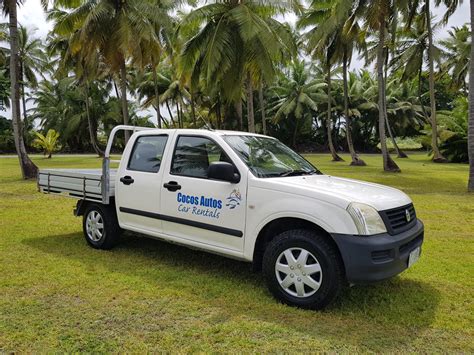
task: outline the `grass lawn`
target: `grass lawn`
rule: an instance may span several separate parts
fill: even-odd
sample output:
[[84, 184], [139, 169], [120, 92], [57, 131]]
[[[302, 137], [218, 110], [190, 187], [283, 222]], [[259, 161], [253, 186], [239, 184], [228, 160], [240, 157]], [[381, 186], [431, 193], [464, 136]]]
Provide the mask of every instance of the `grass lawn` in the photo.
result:
[[[403, 170], [402, 174], [382, 173], [379, 156], [363, 156], [369, 167], [350, 167], [346, 163], [331, 163], [328, 155], [309, 155], [309, 159], [325, 173], [387, 184], [401, 189], [410, 195], [427, 230], [422, 257], [414, 267], [395, 278], [378, 284], [348, 288], [330, 308], [322, 312], [300, 310], [276, 303], [263, 284], [261, 275], [252, 273], [251, 265], [153, 240], [126, 236], [120, 246], [109, 252], [93, 250], [86, 245], [82, 235], [81, 220], [72, 216], [73, 199], [39, 194], [33, 181], [21, 181], [16, 158], [0, 158], [0, 352], [77, 351], [272, 351], [405, 352], [409, 351], [474, 352], [474, 196], [466, 193], [468, 165], [435, 165], [424, 155], [413, 155], [407, 160], [396, 160]], [[99, 167], [101, 162], [97, 157], [54, 157], [50, 161], [36, 156], [34, 161], [41, 167]]]

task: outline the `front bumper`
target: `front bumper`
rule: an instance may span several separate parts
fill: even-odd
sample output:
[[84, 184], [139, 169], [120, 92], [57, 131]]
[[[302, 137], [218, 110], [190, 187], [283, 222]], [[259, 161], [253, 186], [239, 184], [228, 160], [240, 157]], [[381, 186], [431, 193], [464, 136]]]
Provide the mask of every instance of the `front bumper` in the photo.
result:
[[396, 235], [390, 235], [386, 233], [373, 236], [362, 236], [339, 234], [331, 234], [339, 249], [345, 266], [347, 280], [351, 283], [361, 283], [378, 281], [392, 277], [400, 273], [408, 268], [408, 260], [410, 252], [422, 245], [424, 237], [424, 227], [421, 221], [418, 219], [416, 225], [404, 232]]

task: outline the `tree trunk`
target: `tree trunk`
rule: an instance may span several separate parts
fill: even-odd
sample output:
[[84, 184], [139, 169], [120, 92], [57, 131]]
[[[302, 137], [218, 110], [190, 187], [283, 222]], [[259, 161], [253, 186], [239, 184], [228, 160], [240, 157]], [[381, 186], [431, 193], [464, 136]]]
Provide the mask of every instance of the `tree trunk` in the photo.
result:
[[[471, 45], [470, 62], [469, 87], [469, 112], [468, 135], [468, 149], [470, 165], [468, 187], [468, 191], [474, 192], [474, 45]], [[474, 43], [474, 0], [470, 0], [470, 8], [471, 30], [471, 43]]]
[[154, 85], [155, 97], [155, 103], [156, 107], [155, 108], [156, 111], [158, 128], [162, 129], [162, 119], [160, 109], [160, 99], [158, 81], [157, 77], [156, 68], [154, 61], [152, 61], [152, 68]]
[[299, 125], [299, 121], [295, 116], [295, 126], [292, 139], [292, 146], [296, 151], [297, 140], [297, 136]]
[[262, 80], [259, 90], [259, 96], [260, 108], [261, 112], [262, 126], [263, 134], [266, 135], [267, 135], [266, 115], [265, 110], [265, 103], [263, 89], [263, 82]]
[[88, 123], [88, 127], [90, 138], [91, 144], [94, 150], [100, 157], [104, 157], [104, 152], [101, 150], [97, 141], [97, 135], [96, 137], [97, 132], [95, 123], [93, 125], [92, 119], [90, 115], [89, 96], [89, 88], [88, 84], [86, 84], [85, 91], [85, 98], [86, 114]]
[[385, 112], [385, 117], [387, 130], [389, 134], [389, 136], [391, 140], [398, 157], [399, 158], [408, 158], [408, 156], [400, 149], [392, 132], [389, 120], [388, 119], [388, 114], [389, 113]]
[[430, 118], [427, 112], [426, 111], [424, 103], [423, 105], [422, 96], [422, 78], [423, 66], [423, 62], [421, 62], [421, 64], [419, 68], [418, 79], [418, 97], [422, 111], [425, 120], [428, 124], [430, 122]]
[[28, 124], [29, 126], [28, 120], [26, 104], [25, 91], [24, 84], [22, 84], [21, 87], [21, 94], [23, 110], [23, 126], [22, 124], [23, 131], [23, 135], [25, 135], [27, 133], [28, 129]]
[[23, 110], [23, 122], [22, 129], [23, 135], [27, 134], [28, 128], [28, 121], [26, 103], [25, 91], [24, 78], [23, 69], [23, 65], [20, 59], [20, 67], [19, 78], [21, 78], [21, 95]]
[[181, 94], [178, 97], [180, 105], [179, 104], [180, 112], [180, 128], [184, 128], [184, 122], [185, 124], [184, 117], [185, 119], [184, 113], [184, 109], [185, 105], [184, 100]]
[[[386, 68], [385, 73], [385, 83], [388, 79], [388, 72], [389, 56], [391, 51], [391, 57], [394, 58], [396, 51], [396, 47], [395, 49], [396, 44], [398, 24], [398, 15], [395, 15], [392, 19], [390, 31], [391, 33], [390, 48], [387, 52], [386, 62], [385, 64]], [[397, 154], [398, 158], [409, 158], [399, 147], [393, 134], [392, 135], [392, 131], [388, 117], [388, 113], [385, 111], [386, 123], [389, 135], [395, 150]], [[397, 3], [395, 0], [393, 3], [393, 13], [398, 14], [398, 8]]]
[[[114, 88], [115, 93], [118, 100], [120, 101], [121, 99], [120, 100], [120, 95], [118, 90], [116, 81], [112, 76], [112, 81]], [[123, 113], [122, 111], [122, 115], [123, 117]]]
[[175, 123], [174, 125], [174, 119], [171, 109], [169, 105], [169, 101], [167, 100], [165, 101], [168, 112], [170, 116], [171, 123], [171, 127], [174, 127]]
[[17, 7], [16, 0], [8, 0], [9, 14], [10, 48], [11, 46], [10, 61], [10, 70], [11, 90], [10, 94], [11, 100], [12, 121], [15, 146], [19, 159], [23, 179], [36, 178], [38, 170], [37, 166], [30, 159], [26, 151], [20, 114], [20, 99], [19, 76], [18, 38]]
[[386, 112], [386, 99], [384, 74], [385, 52], [384, 54], [385, 38], [385, 19], [380, 17], [379, 39], [377, 47], [377, 68], [378, 90], [379, 123], [379, 132], [381, 148], [383, 160], [383, 165], [384, 171], [397, 172], [401, 171], [395, 162], [391, 158], [388, 152], [386, 142], [385, 120]]
[[248, 126], [248, 131], [251, 133], [255, 133], [255, 123], [254, 112], [253, 91], [253, 87], [251, 77], [249, 71], [247, 74], [247, 104]]
[[197, 128], [196, 114], [195, 110], [195, 106], [194, 93], [192, 89], [191, 88], [190, 97], [191, 112], [193, 123], [193, 128]]
[[328, 142], [329, 147], [332, 157], [332, 161], [344, 161], [337, 153], [333, 143], [332, 134], [332, 98], [331, 75], [331, 67], [328, 63], [327, 68], [327, 99], [328, 97], [327, 106], [328, 110], [327, 113], [326, 126], [327, 130]]
[[[127, 89], [126, 66], [125, 59], [122, 58], [122, 61], [120, 65], [120, 87], [121, 95], [120, 93], [122, 106], [123, 121], [124, 125], [129, 125], [129, 115], [128, 108], [127, 93]], [[129, 131], [125, 131], [125, 143], [127, 143], [130, 137], [130, 133]]]
[[216, 117], [216, 126], [218, 130], [221, 129], [222, 120], [221, 107], [221, 102], [220, 95], [218, 95], [217, 98], [217, 102], [215, 107]]
[[366, 166], [366, 163], [361, 159], [359, 157], [355, 150], [353, 143], [352, 136], [352, 130], [351, 124], [352, 120], [349, 114], [349, 103], [348, 82], [347, 73], [348, 69], [348, 65], [347, 53], [344, 53], [343, 62], [343, 80], [344, 102], [344, 112], [346, 123], [346, 136], [348, 145], [349, 153], [350, 151], [352, 161], [350, 165], [355, 166]]
[[182, 105], [180, 102], [179, 97], [177, 97], [176, 102], [177, 117], [178, 121], [178, 128], [183, 128], [183, 122], [184, 124], [183, 118], [183, 114]]
[[234, 104], [236, 113], [238, 118], [238, 126], [240, 131], [243, 131], [243, 113], [242, 100], [240, 97], [237, 102]]
[[430, 118], [432, 129], [432, 139], [433, 161], [438, 163], [442, 163], [448, 161], [442, 155], [439, 150], [438, 143], [438, 133], [436, 108], [435, 89], [434, 67], [433, 48], [433, 35], [431, 23], [430, 2], [429, 0], [425, 0], [425, 12], [428, 34], [428, 49], [429, 83], [430, 104], [431, 110], [431, 118]]

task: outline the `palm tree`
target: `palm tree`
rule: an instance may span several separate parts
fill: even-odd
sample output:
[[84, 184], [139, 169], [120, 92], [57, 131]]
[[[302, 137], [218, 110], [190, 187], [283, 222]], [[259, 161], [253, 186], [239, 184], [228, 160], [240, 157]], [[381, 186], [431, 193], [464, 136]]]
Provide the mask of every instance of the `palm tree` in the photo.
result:
[[469, 70], [471, 46], [470, 29], [466, 24], [461, 27], [453, 27], [449, 32], [448, 30], [449, 37], [438, 42], [445, 48], [443, 55], [443, 65], [442, 63], [443, 72], [449, 72], [454, 80], [455, 87], [460, 88], [467, 92], [467, 85], [466, 80], [469, 73]]
[[432, 139], [433, 161], [441, 163], [447, 161], [442, 155], [439, 150], [438, 143], [438, 130], [436, 112], [435, 85], [435, 69], [434, 64], [435, 56], [434, 52], [435, 50], [433, 42], [433, 29], [431, 17], [430, 6], [430, 0], [425, 0], [424, 8], [426, 25], [428, 30], [428, 58], [429, 80], [429, 89], [430, 97], [431, 113], [430, 120], [432, 128]]
[[[69, 6], [65, 6], [66, 11], [56, 19], [54, 32], [60, 35], [69, 35], [73, 55], [79, 53], [86, 61], [95, 59], [98, 51], [111, 72], [119, 77], [120, 97], [124, 124], [130, 124], [129, 111], [127, 95], [127, 60], [132, 59], [136, 60], [138, 55], [142, 53], [145, 42], [149, 45], [155, 44], [158, 40], [156, 32], [160, 19], [163, 13], [158, 6], [151, 2], [136, 0], [85, 0], [76, 7], [76, 2], [71, 1]], [[129, 137], [129, 132], [126, 132], [126, 141]]]
[[[438, 146], [438, 130], [436, 112], [435, 83], [435, 59], [437, 50], [434, 44], [433, 35], [433, 31], [432, 16], [430, 8], [430, 0], [414, 0], [410, 5], [411, 9], [407, 16], [407, 26], [409, 27], [414, 18], [416, 18], [418, 10], [421, 4], [421, 12], [424, 19], [423, 23], [426, 30], [427, 46], [427, 53], [429, 76], [430, 111], [430, 121], [432, 128], [432, 139], [433, 161], [435, 162], [442, 163], [448, 161], [442, 156]], [[445, 5], [447, 9], [442, 21], [446, 24], [449, 18], [454, 12], [462, 0], [436, 0], [434, 5], [438, 6], [441, 4]]]
[[[313, 29], [309, 32], [307, 36], [310, 48], [314, 52], [318, 52], [324, 48], [328, 51], [332, 51], [333, 58], [329, 58], [329, 61], [333, 61], [342, 62], [344, 102], [344, 117], [346, 124], [346, 137], [352, 161], [350, 165], [361, 166], [366, 165], [364, 161], [360, 159], [355, 151], [351, 131], [351, 118], [349, 114], [348, 79], [348, 69], [356, 43], [360, 37], [360, 30], [357, 15], [359, 3], [355, 3], [351, 0], [334, 0], [323, 4], [319, 1], [313, 1], [310, 7], [302, 17], [299, 22], [299, 27], [313, 26]], [[335, 161], [340, 159], [335, 152], [331, 138], [330, 139], [330, 149]], [[328, 84], [330, 80], [328, 76]], [[332, 137], [329, 133], [328, 137]]]
[[[402, 67], [404, 63], [395, 59], [397, 51], [399, 51], [399, 47], [400, 43], [398, 25], [398, 18], [394, 15], [390, 21], [388, 28], [394, 33], [390, 33], [390, 39], [387, 43], [385, 50], [385, 58], [384, 79], [386, 83], [389, 79], [389, 69], [391, 62], [394, 67], [394, 63]], [[373, 38], [373, 40], [367, 41], [365, 48], [364, 46], [363, 54], [367, 64], [371, 64], [377, 60], [378, 35], [367, 35], [367, 39]], [[391, 125], [388, 114], [385, 114], [386, 121], [385, 122], [387, 132], [397, 154], [397, 158], [409, 158], [399, 147], [395, 137], [393, 134]], [[395, 5], [393, 11], [398, 10]]]
[[212, 2], [194, 10], [184, 18], [181, 24], [181, 29], [186, 29], [191, 25], [199, 29], [188, 36], [183, 50], [181, 63], [184, 71], [188, 72], [190, 76], [199, 75], [204, 90], [221, 92], [220, 96], [227, 102], [236, 103], [241, 99], [244, 81], [246, 86], [248, 126], [250, 132], [255, 132], [255, 123], [253, 103], [254, 88], [259, 86], [261, 81], [271, 82], [275, 76], [275, 58], [281, 58], [283, 53], [295, 53], [295, 48], [291, 31], [272, 17], [277, 14], [287, 10], [292, 6], [298, 7], [297, 1], [252, 1], [225, 0]]
[[49, 159], [52, 157], [52, 153], [57, 151], [61, 148], [58, 140], [60, 136], [60, 134], [51, 128], [50, 130], [48, 130], [46, 136], [39, 132], [35, 132], [36, 137], [34, 141], [33, 140], [33, 145], [38, 148], [43, 150], [45, 156]]
[[47, 62], [43, 48], [41, 39], [32, 36], [36, 30], [29, 31], [25, 26], [19, 26], [19, 61], [20, 71], [19, 76], [21, 80], [20, 84], [22, 100], [24, 125], [26, 126], [28, 121], [26, 103], [25, 87], [28, 86], [33, 89], [37, 87], [38, 83], [36, 74], [41, 74], [44, 67]]
[[264, 135], [267, 135], [267, 130], [266, 113], [266, 109], [264, 93], [264, 84], [262, 80], [259, 87], [259, 99], [261, 115], [262, 127], [262, 131]]
[[[470, 192], [474, 192], [474, 45], [471, 45], [470, 59], [469, 78], [469, 113], [468, 136], [468, 147], [470, 166], [469, 174], [468, 189]], [[470, 0], [470, 10], [471, 32], [471, 43], [474, 43], [474, 0]]]
[[[344, 105], [344, 115], [346, 123], [346, 137], [350, 154], [352, 159], [351, 164], [353, 166], [366, 166], [366, 164], [358, 155], [355, 150], [352, 135], [352, 117], [349, 112], [350, 100], [349, 94], [348, 79], [348, 67], [350, 63], [353, 51], [352, 43], [354, 43], [354, 39], [351, 40], [347, 39], [342, 43], [343, 50], [342, 59], [343, 69], [342, 67], [343, 77], [343, 83]], [[349, 32], [351, 35], [355, 35], [359, 31], [356, 29]], [[359, 25], [355, 24], [350, 27], [356, 28]]]
[[[98, 121], [91, 112], [91, 107], [94, 103], [90, 96], [91, 86], [91, 82], [95, 79], [100, 79], [107, 75], [104, 64], [101, 59], [97, 50], [94, 58], [86, 60], [78, 53], [73, 53], [70, 44], [70, 36], [62, 36], [55, 34], [51, 34], [47, 39], [47, 50], [48, 54], [52, 60], [49, 66], [51, 70], [51, 75], [57, 79], [61, 80], [69, 77], [70, 71], [73, 71], [75, 75], [75, 83], [82, 93], [86, 113], [89, 136], [92, 147], [98, 156], [103, 156], [104, 152], [99, 145], [97, 138]], [[63, 12], [57, 9], [54, 9], [49, 12], [48, 18], [51, 19], [62, 16]]]
[[326, 125], [329, 147], [333, 161], [344, 161], [337, 153], [332, 138], [332, 79], [331, 75], [332, 67], [338, 60], [336, 55], [337, 47], [337, 39], [343, 26], [346, 17], [350, 15], [350, 11], [352, 7], [352, 2], [344, 0], [334, 0], [321, 4], [320, 1], [314, 0], [311, 4], [310, 10], [306, 12], [298, 22], [298, 27], [305, 27], [312, 26], [312, 28], [306, 33], [304, 37], [307, 43], [308, 52], [315, 58], [319, 58], [325, 71], [327, 87], [327, 112]]
[[10, 94], [12, 113], [12, 118], [15, 146], [18, 155], [23, 178], [36, 178], [38, 170], [37, 166], [32, 162], [27, 153], [24, 141], [22, 125], [20, 114], [20, 88], [19, 45], [18, 32], [17, 9], [17, 5], [16, 0], [4, 0], [2, 4], [4, 13], [8, 14], [9, 18], [10, 38], [10, 70], [11, 90]]
[[327, 86], [327, 108], [326, 127], [327, 131], [328, 143], [332, 157], [332, 160], [336, 162], [339, 161], [345, 161], [337, 153], [333, 141], [333, 135], [332, 130], [333, 122], [332, 103], [333, 105], [332, 89], [333, 91], [332, 84], [332, 65], [329, 59], [324, 66], [325, 70], [326, 70], [326, 74], [325, 78]]
[[318, 80], [309, 76], [309, 71], [307, 65], [301, 61], [296, 60], [290, 64], [290, 76], [282, 75], [279, 84], [270, 89], [275, 97], [275, 99], [272, 104], [274, 115], [274, 122], [278, 122], [285, 118], [289, 118], [294, 120], [294, 131], [292, 139], [292, 145], [296, 148], [297, 134], [302, 120], [307, 113], [312, 116], [313, 112], [318, 112], [318, 107], [317, 103], [326, 101], [326, 94], [323, 92], [326, 85], [323, 80]]
[[169, 11], [172, 11], [176, 5], [176, 2], [160, 1], [155, 4], [152, 9], [154, 15], [150, 19], [150, 23], [153, 28], [154, 33], [150, 36], [143, 36], [137, 39], [140, 41], [139, 45], [133, 48], [135, 50], [131, 54], [133, 66], [138, 68], [141, 72], [146, 71], [151, 73], [154, 89], [154, 102], [153, 106], [156, 112], [158, 128], [162, 128], [162, 122], [163, 120], [160, 108], [160, 90], [157, 72], [160, 63], [165, 54], [168, 54], [171, 62], [175, 66], [174, 60], [176, 56], [175, 53], [176, 49], [175, 46], [179, 46], [179, 41], [176, 34], [176, 25], [169, 15]]
[[[395, 0], [376, 0], [365, 3], [365, 17], [366, 27], [370, 30], [376, 31], [378, 35], [377, 56], [377, 61], [376, 65], [377, 69], [378, 95], [378, 103], [379, 119], [378, 126], [383, 162], [384, 171], [397, 172], [401, 171], [397, 164], [391, 158], [387, 149], [386, 138], [386, 117], [387, 113], [386, 106], [386, 87], [385, 76], [386, 54], [386, 46], [387, 32], [389, 28], [390, 19], [394, 16], [398, 16], [398, 13], [394, 12]], [[401, 4], [397, 2], [397, 9], [402, 8]]]

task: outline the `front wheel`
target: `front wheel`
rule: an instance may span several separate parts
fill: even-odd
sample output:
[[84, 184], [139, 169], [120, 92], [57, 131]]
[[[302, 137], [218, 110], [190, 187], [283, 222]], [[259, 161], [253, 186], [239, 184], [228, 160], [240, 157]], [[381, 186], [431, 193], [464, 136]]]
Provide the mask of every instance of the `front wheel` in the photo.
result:
[[337, 251], [323, 236], [314, 231], [308, 230], [290, 230], [275, 237], [265, 250], [263, 261], [263, 273], [269, 289], [274, 296], [284, 303], [302, 308], [313, 309], [321, 309], [327, 306], [338, 294], [344, 283], [343, 267]]
[[104, 249], [106, 250], [111, 249], [118, 243], [121, 232], [118, 222], [115, 210], [110, 206], [106, 206], [98, 204], [91, 204], [84, 210], [83, 221], [83, 230], [86, 241], [92, 247], [98, 249]]

